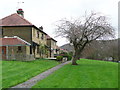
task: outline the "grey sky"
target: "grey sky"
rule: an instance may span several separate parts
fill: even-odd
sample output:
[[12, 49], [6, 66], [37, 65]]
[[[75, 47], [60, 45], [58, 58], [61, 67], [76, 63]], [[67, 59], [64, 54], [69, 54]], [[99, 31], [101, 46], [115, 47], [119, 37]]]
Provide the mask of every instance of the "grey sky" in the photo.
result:
[[[0, 14], [0, 18], [2, 18], [9, 15], [13, 13], [16, 13], [17, 6], [17, 2], [24, 2], [24, 4], [22, 4], [18, 7], [23, 7], [22, 8], [24, 11], [24, 17], [32, 23], [38, 27], [41, 26], [43, 26], [45, 32], [49, 34], [49, 35], [53, 37], [55, 36], [54, 31], [55, 25], [54, 27], [55, 22], [63, 18], [68, 18], [69, 20], [72, 16], [74, 18], [76, 17], [83, 16], [86, 10], [89, 14], [91, 11], [100, 12], [109, 17], [111, 24], [115, 27], [116, 31], [118, 27], [118, 1], [120, 0], [2, 0], [0, 3], [0, 12], [3, 12]], [[54, 38], [58, 41], [58, 45], [60, 46], [68, 42], [67, 41], [67, 40], [60, 37], [58, 38]]]

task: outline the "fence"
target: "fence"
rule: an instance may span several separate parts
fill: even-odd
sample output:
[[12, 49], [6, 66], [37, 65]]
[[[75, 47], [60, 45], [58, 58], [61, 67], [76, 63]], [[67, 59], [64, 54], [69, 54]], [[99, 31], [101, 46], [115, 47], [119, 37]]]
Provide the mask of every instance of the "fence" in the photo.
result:
[[10, 60], [23, 61], [30, 61], [35, 60], [34, 55], [30, 55], [22, 54], [17, 54], [11, 55], [13, 54], [5, 55], [3, 54], [2, 56], [0, 53], [0, 57], [2, 57], [2, 60]]

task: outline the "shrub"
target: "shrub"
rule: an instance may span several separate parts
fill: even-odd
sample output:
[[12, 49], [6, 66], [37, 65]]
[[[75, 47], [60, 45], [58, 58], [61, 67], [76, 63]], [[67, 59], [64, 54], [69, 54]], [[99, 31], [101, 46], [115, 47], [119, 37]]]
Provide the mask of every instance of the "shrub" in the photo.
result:
[[67, 60], [71, 60], [72, 59], [72, 55], [74, 54], [71, 53], [63, 52], [59, 54], [61, 55], [59, 56], [62, 56], [67, 58]]
[[72, 59], [72, 56], [70, 55], [68, 55], [67, 58], [68, 61]]
[[59, 61], [62, 61], [63, 57], [64, 56], [58, 56], [55, 58]]

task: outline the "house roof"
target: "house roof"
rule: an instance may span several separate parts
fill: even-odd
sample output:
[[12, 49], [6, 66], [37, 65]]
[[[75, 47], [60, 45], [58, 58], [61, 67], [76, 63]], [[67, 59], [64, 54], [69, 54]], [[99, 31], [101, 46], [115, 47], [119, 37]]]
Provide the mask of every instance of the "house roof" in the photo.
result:
[[0, 38], [1, 44], [0, 42], [0, 46], [22, 46], [31, 45], [31, 44], [20, 38], [16, 36], [14, 37], [10, 37]]
[[16, 13], [15, 13], [13, 14], [12, 14], [8, 16], [1, 19], [0, 20], [1, 24], [0, 22], [0, 26], [20, 26], [27, 25], [25, 26], [29, 25], [28, 26], [34, 25], [28, 21], [21, 16]]
[[56, 42], [57, 42], [57, 41], [48, 35], [47, 36], [47, 40], [52, 40]]
[[0, 26], [4, 26], [8, 27], [13, 26], [31, 26], [42, 32], [47, 35], [45, 32], [38, 28], [30, 22], [18, 14], [17, 13], [13, 13], [15, 14], [12, 14], [1, 19], [0, 20], [1, 24], [0, 22]]

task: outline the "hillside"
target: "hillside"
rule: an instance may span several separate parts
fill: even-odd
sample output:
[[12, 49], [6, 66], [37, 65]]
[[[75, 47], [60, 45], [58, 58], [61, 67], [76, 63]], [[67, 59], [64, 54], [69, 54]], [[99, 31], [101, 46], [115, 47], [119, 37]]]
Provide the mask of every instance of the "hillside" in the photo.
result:
[[60, 47], [61, 48], [67, 50], [69, 52], [73, 52], [74, 51], [74, 47], [68, 43], [69, 44], [66, 44]]
[[[114, 39], [116, 40], [97, 40], [93, 42], [89, 45], [87, 46], [93, 47], [94, 45], [94, 48], [98, 46], [101, 47], [99, 46], [104, 47], [107, 45], [107, 47], [110, 45], [117, 45], [118, 43], [118, 39]], [[69, 44], [62, 45], [60, 48], [64, 49], [70, 52], [73, 51], [74, 51], [74, 47], [68, 43]], [[120, 39], [119, 38], [119, 40], [120, 40]], [[120, 42], [119, 43], [120, 45]]]
[[[118, 39], [114, 39], [116, 40], [97, 40], [86, 46], [83, 52], [82, 53], [81, 57], [95, 59], [106, 59], [107, 57], [107, 59], [111, 57], [114, 59], [115, 57], [118, 61], [118, 55], [119, 57], [118, 52]], [[70, 45], [70, 44], [66, 44], [60, 47], [63, 49], [65, 49], [69, 52], [73, 51], [71, 52], [73, 52], [74, 50], [73, 46]]]

